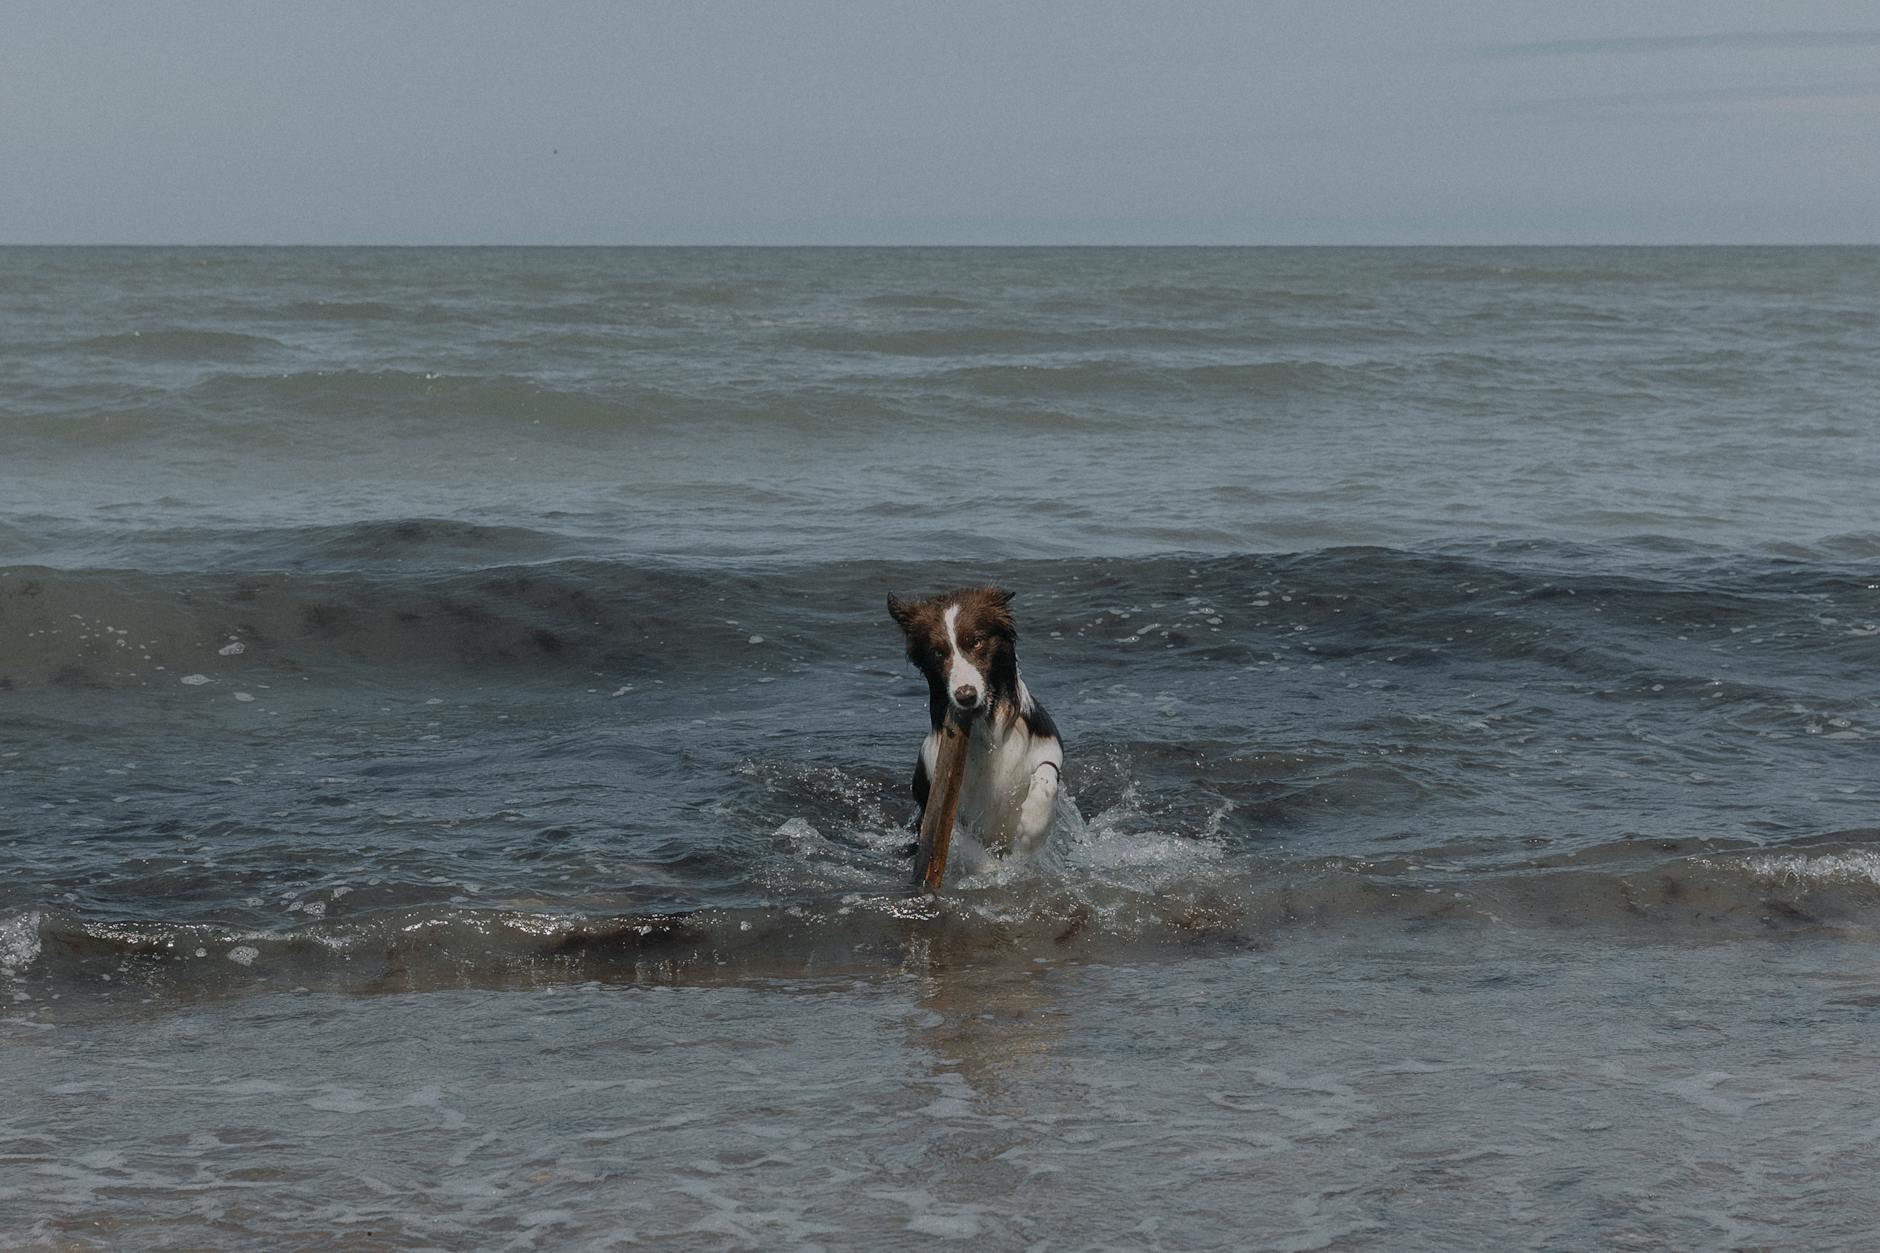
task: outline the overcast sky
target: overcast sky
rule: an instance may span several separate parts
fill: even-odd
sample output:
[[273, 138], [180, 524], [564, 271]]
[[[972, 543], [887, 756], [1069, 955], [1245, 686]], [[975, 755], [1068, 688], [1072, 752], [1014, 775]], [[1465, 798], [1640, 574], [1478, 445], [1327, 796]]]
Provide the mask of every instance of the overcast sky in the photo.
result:
[[565, 243], [1356, 242], [1880, 242], [1880, 6], [1869, 0], [1555, 0], [1328, 0], [1122, 3], [932, 0], [417, 3], [10, 0], [0, 32], [0, 242]]

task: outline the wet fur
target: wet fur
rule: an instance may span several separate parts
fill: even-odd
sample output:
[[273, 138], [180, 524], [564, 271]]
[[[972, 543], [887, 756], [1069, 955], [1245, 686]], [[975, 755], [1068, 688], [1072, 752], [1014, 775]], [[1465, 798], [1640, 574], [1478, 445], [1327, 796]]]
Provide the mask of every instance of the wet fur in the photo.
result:
[[1033, 699], [1019, 673], [1010, 592], [988, 587], [961, 590], [911, 602], [890, 596], [887, 608], [907, 639], [907, 656], [928, 681], [931, 730], [922, 744], [911, 788], [924, 813], [936, 764], [940, 727], [950, 711], [971, 729], [956, 826], [979, 847], [994, 854], [1031, 854], [1044, 845], [1053, 825], [1063, 759], [1060, 735], [1048, 713]]

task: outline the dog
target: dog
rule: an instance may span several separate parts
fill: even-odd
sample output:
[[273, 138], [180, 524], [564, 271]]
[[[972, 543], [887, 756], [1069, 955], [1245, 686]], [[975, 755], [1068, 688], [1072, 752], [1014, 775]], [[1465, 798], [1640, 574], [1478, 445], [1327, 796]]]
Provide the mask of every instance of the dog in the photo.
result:
[[912, 602], [890, 595], [887, 610], [906, 636], [906, 655], [928, 681], [931, 730], [922, 743], [911, 788], [924, 816], [936, 767], [941, 728], [948, 713], [970, 730], [956, 824], [980, 850], [998, 856], [1031, 856], [1044, 846], [1054, 825], [1063, 764], [1062, 738], [1049, 714], [1031, 695], [1019, 674], [1010, 592], [992, 587], [959, 590]]

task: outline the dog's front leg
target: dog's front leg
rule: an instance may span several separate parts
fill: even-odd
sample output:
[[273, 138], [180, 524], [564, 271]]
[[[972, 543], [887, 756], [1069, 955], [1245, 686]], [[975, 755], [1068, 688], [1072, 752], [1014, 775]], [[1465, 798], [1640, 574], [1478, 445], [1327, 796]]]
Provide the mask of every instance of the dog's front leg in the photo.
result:
[[1046, 761], [1037, 766], [1032, 773], [1027, 794], [1021, 806], [1013, 844], [1014, 852], [1029, 856], [1043, 844], [1051, 829], [1055, 816], [1060, 777], [1058, 766]]

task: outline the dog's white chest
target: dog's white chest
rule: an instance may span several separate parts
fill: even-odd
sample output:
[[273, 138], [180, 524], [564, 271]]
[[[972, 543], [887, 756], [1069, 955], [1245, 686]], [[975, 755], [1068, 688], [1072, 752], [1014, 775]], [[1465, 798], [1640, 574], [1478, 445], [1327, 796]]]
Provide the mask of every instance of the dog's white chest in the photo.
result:
[[961, 817], [989, 849], [1004, 850], [1011, 844], [1019, 809], [1030, 783], [1029, 737], [1021, 733], [1011, 733], [994, 742], [990, 736], [978, 736], [969, 742], [960, 806]]
[[[1061, 752], [1054, 738], [1035, 737], [1025, 732], [1022, 723], [1002, 730], [983, 724], [975, 726], [968, 746], [956, 822], [987, 850], [998, 853], [1035, 851], [1049, 834], [1049, 827], [1026, 821], [1025, 805], [1034, 791], [1034, 777], [1042, 763], [1052, 765], [1051, 794], [1055, 796], [1055, 772], [1061, 761]], [[921, 750], [931, 777], [936, 765], [938, 737], [930, 734]]]

